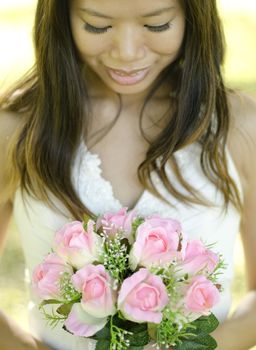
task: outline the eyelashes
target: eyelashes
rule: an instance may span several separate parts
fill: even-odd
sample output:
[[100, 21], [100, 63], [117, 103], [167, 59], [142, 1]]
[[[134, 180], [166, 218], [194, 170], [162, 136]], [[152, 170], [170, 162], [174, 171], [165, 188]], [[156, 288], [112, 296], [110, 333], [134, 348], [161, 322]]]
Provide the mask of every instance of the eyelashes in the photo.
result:
[[[98, 34], [106, 33], [111, 27], [112, 26], [103, 27], [101, 28], [93, 26], [88, 23], [85, 23], [84, 25], [84, 29], [89, 32], [91, 33]], [[158, 33], [161, 32], [166, 31], [170, 29], [172, 25], [171, 21], [162, 25], [156, 26], [145, 25], [143, 26], [149, 30], [149, 31]]]
[[151, 31], [154, 32], [162, 32], [167, 30], [170, 29], [171, 25], [172, 26], [171, 20], [170, 22], [168, 22], [162, 25], [156, 26], [145, 25], [144, 27], [145, 27]]
[[93, 26], [88, 23], [85, 23], [84, 25], [84, 29], [89, 32], [97, 34], [101, 34], [106, 32], [112, 27], [110, 26], [101, 28]]

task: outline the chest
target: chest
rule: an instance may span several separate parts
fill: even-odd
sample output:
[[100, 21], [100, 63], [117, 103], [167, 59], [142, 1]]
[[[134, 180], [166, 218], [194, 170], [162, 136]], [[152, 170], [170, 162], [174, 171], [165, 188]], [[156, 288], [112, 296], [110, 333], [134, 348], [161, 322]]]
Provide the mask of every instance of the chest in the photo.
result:
[[111, 131], [92, 147], [88, 146], [91, 153], [97, 155], [100, 160], [101, 177], [109, 183], [112, 188], [114, 197], [124, 206], [133, 207], [138, 200], [144, 190], [137, 177], [137, 169], [146, 156], [147, 145], [137, 134], [133, 128], [122, 128], [114, 127]]
[[[135, 205], [143, 193], [144, 189], [138, 179], [137, 172], [139, 165], [145, 160], [147, 151], [149, 147], [149, 143], [142, 135], [139, 124], [139, 113], [132, 109], [121, 113], [119, 117], [111, 129], [107, 132], [102, 131], [106, 125], [110, 123], [106, 108], [102, 110], [95, 112], [93, 117], [91, 123], [86, 144], [92, 154], [96, 154], [100, 160], [101, 175], [112, 187], [114, 197], [124, 206], [131, 208]], [[160, 127], [158, 127], [148, 118], [144, 124], [143, 129], [152, 140], [160, 131]]]

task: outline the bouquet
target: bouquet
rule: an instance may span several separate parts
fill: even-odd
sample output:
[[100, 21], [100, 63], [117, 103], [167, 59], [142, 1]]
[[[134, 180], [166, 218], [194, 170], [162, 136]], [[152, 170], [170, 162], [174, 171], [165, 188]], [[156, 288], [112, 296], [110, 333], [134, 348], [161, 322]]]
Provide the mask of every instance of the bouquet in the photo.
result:
[[84, 222], [76, 221], [68, 223], [55, 234], [52, 246], [52, 250], [34, 270], [32, 278], [32, 287], [39, 299], [39, 307], [52, 327], [61, 322], [65, 330], [76, 336], [91, 338], [96, 340], [96, 350], [142, 349], [148, 344], [153, 342], [157, 349], [170, 348], [180, 350], [205, 349], [209, 350], [217, 348], [217, 344], [210, 334], [219, 324], [211, 310], [219, 301], [222, 288], [218, 279], [224, 265], [222, 257], [199, 239], [189, 239], [182, 230], [181, 224], [176, 220], [155, 215], [144, 217], [140, 216], [134, 211], [128, 212], [126, 207], [115, 213], [109, 213], [93, 218], [84, 218]]

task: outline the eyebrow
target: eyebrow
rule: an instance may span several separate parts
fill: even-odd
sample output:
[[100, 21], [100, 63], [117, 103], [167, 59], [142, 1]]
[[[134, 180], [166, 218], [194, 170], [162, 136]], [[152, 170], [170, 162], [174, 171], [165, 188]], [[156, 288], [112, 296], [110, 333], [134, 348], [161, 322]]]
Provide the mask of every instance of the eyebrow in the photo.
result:
[[[97, 11], [92, 9], [86, 8], [79, 8], [80, 11], [85, 12], [92, 16], [108, 19], [113, 19], [113, 17], [108, 16]], [[170, 7], [168, 7], [156, 10], [141, 16], [142, 17], [144, 18], [158, 16], [165, 12], [173, 10], [176, 7], [172, 6]]]

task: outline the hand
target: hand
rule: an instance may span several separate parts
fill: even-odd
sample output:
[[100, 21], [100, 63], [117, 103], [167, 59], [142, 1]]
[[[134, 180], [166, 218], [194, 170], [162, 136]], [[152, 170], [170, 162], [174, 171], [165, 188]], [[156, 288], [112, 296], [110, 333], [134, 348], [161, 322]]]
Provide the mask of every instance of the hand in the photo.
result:
[[238, 318], [242, 316], [247, 313], [248, 314], [256, 314], [256, 291], [251, 291], [246, 294], [246, 295], [241, 301], [235, 311], [232, 316], [232, 318]]
[[12, 320], [8, 317], [0, 310], [0, 340], [1, 350], [14, 350], [12, 349], [19, 350], [51, 350], [50, 348], [41, 342], [36, 339], [30, 334], [24, 331]]

